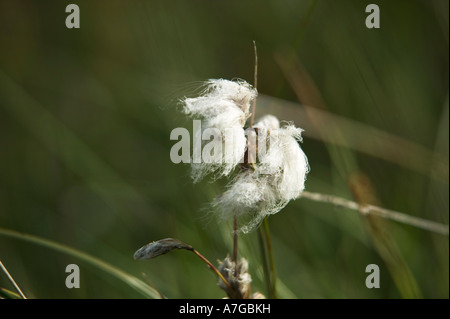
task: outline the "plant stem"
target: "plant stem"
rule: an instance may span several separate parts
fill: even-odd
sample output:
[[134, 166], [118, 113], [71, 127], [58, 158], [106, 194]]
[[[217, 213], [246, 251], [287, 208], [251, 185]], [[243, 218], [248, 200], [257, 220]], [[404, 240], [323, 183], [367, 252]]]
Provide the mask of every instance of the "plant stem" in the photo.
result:
[[263, 262], [263, 266], [268, 293], [268, 297], [272, 299], [276, 299], [276, 273], [272, 245], [269, 227], [269, 224], [267, 218], [264, 218], [263, 223], [259, 228], [259, 240], [261, 249], [261, 253]]
[[276, 273], [274, 259], [273, 254], [272, 243], [270, 234], [269, 225], [267, 217], [265, 217], [263, 222], [264, 226], [264, 233], [267, 245], [269, 264], [270, 271], [271, 285], [269, 292], [269, 298], [276, 299]]
[[13, 285], [22, 298], [23, 299], [27, 299], [27, 298], [23, 293], [13, 278], [9, 273], [8, 271], [1, 261], [0, 259], [0, 267], [7, 276], [10, 281]]
[[272, 285], [270, 275], [268, 261], [267, 257], [265, 240], [264, 231], [261, 225], [259, 228], [258, 226], [258, 235], [261, 252], [262, 261], [265, 280], [266, 282], [268, 295], [270, 293]]
[[[254, 69], [254, 87], [257, 91], [257, 82], [258, 64], [258, 60], [256, 43], [257, 42], [253, 41], [254, 49], [255, 62]], [[252, 112], [250, 124], [250, 127], [253, 127], [254, 120], [255, 116], [256, 104], [256, 97], [255, 97], [252, 103]]]
[[233, 260], [235, 264], [235, 275], [237, 279], [238, 275], [239, 270], [238, 263], [238, 234], [237, 230], [238, 228], [237, 215], [235, 212], [234, 218], [234, 222], [233, 243]]
[[447, 236], [449, 236], [449, 225], [444, 224], [424, 219], [406, 214], [396, 211], [368, 204], [360, 204], [350, 200], [332, 195], [304, 191], [299, 198], [303, 198], [318, 202], [328, 203], [335, 206], [347, 208], [358, 212], [364, 215], [373, 215], [392, 220], [405, 224], [426, 230]]
[[200, 258], [208, 265], [210, 269], [214, 271], [230, 290], [233, 290], [228, 282], [214, 265], [200, 253], [196, 250], [192, 248], [192, 252], [193, 252]]
[[79, 259], [101, 270], [122, 281], [145, 296], [152, 298], [159, 298], [159, 293], [144, 282], [137, 278], [108, 263], [88, 254], [65, 245], [46, 239], [40, 237], [3, 228], [0, 227], [0, 235], [25, 241], [27, 241], [40, 246], [52, 249]]

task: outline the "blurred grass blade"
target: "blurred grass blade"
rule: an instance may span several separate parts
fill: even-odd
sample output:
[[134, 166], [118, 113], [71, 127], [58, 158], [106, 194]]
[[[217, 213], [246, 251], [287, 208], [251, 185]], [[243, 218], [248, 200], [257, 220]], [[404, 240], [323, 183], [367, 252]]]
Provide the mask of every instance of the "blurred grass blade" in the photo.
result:
[[262, 226], [261, 224], [258, 228], [258, 237], [260, 249], [262, 264], [265, 283], [266, 283], [267, 295], [270, 296], [270, 294], [272, 286], [272, 279], [270, 275], [270, 270], [269, 263], [267, 255], [267, 248], [265, 240], [264, 231]]
[[160, 297], [158, 292], [144, 282], [137, 278], [108, 263], [86, 253], [62, 244], [53, 241], [28, 234], [22, 233], [12, 230], [0, 228], [0, 235], [26, 241], [45, 247], [67, 254], [80, 259], [123, 282], [144, 296], [153, 299], [159, 299]]
[[0, 299], [22, 299], [20, 295], [14, 292], [7, 289], [3, 288], [0, 287]]
[[2, 96], [2, 106], [10, 116], [28, 130], [30, 134], [51, 152], [60, 158], [66, 167], [83, 179], [87, 185], [107, 202], [117, 204], [117, 198], [103, 188], [99, 186], [99, 182], [117, 185], [121, 187], [121, 194], [130, 198], [145, 202], [144, 197], [131, 185], [118, 174], [116, 170], [103, 159], [73, 131], [44, 106], [37, 101], [18, 83], [0, 69], [0, 96]]
[[305, 136], [310, 136], [328, 143], [327, 147], [332, 157], [342, 172], [351, 171], [355, 168], [356, 164], [350, 152], [339, 149], [335, 146], [344, 146], [407, 168], [441, 181], [448, 183], [449, 173], [448, 165], [449, 161], [448, 155], [434, 152], [418, 144], [356, 121], [344, 118], [330, 113], [318, 88], [299, 59], [293, 52], [289, 51], [280, 51], [275, 54], [276, 61], [295, 93], [302, 107], [297, 104], [260, 96], [258, 106], [275, 115], [282, 114], [291, 119], [306, 119], [300, 125], [305, 131]]
[[63, 160], [67, 167], [89, 182], [93, 180], [104, 180], [122, 183], [128, 192], [135, 193], [135, 190], [128, 185], [124, 183], [123, 179], [104, 161], [81, 139], [71, 130], [47, 109], [39, 103], [31, 96], [17, 83], [6, 74], [0, 70], [0, 94], [2, 97], [2, 106], [10, 115], [27, 129], [39, 141]]
[[[328, 109], [319, 89], [296, 55], [289, 51], [279, 52], [275, 57], [277, 62], [300, 102], [314, 107], [307, 110], [306, 114], [308, 118], [318, 131], [322, 139], [326, 139], [330, 142], [326, 146], [334, 164], [341, 174], [348, 182], [351, 190], [356, 200], [360, 205], [377, 203], [377, 197], [374, 189], [370, 187], [371, 182], [367, 175], [360, 171], [358, 165], [358, 160], [355, 155], [351, 150], [337, 147], [340, 141], [344, 141], [345, 137], [338, 126], [334, 132], [329, 130], [323, 117], [318, 117], [313, 113], [314, 109], [324, 110]], [[373, 243], [377, 251], [387, 266], [399, 291], [404, 298], [421, 298], [421, 293], [414, 277], [396, 244], [393, 238], [386, 230], [385, 221], [380, 218], [368, 215], [364, 221], [367, 225], [367, 229], [373, 239]], [[328, 130], [322, 130], [325, 126]]]
[[[374, 245], [380, 256], [384, 261], [395, 283], [403, 298], [422, 298], [422, 294], [418, 285], [410, 268], [397, 244], [389, 230], [389, 226], [384, 219], [374, 215], [366, 214], [363, 218], [369, 232], [372, 236]], [[367, 203], [377, 203], [378, 201], [376, 193], [368, 177], [362, 173], [356, 173], [349, 177], [349, 184], [353, 195], [359, 204], [363, 205]]]
[[268, 221], [268, 220], [267, 216], [263, 221], [264, 232], [264, 236], [267, 247], [268, 258], [269, 264], [270, 274], [270, 278], [271, 286], [269, 292], [269, 298], [274, 299], [278, 298], [277, 297], [276, 290], [276, 286], [277, 278], [274, 259], [273, 252], [272, 243]]

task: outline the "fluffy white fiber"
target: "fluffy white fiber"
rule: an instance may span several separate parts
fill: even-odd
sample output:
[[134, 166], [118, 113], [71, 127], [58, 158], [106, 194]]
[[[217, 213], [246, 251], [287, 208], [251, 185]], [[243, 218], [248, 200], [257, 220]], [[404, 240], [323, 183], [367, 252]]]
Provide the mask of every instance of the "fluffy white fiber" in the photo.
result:
[[[192, 98], [186, 98], [182, 100], [184, 113], [194, 118], [200, 118], [202, 122], [202, 131], [196, 132], [203, 136], [212, 129], [219, 133], [220, 137], [205, 141], [203, 147], [218, 147], [220, 155], [214, 154], [215, 160], [206, 162], [204, 158], [200, 163], [192, 163], [192, 177], [195, 182], [210, 174], [216, 178], [229, 175], [239, 164], [240, 170], [236, 177], [230, 182], [225, 193], [216, 199], [212, 204], [221, 218], [226, 219], [231, 218], [236, 214], [244, 225], [239, 230], [247, 233], [260, 223], [264, 217], [279, 212], [289, 201], [298, 197], [304, 189], [305, 179], [309, 169], [307, 158], [299, 144], [302, 130], [287, 122], [281, 127], [278, 119], [271, 115], [264, 116], [253, 127], [246, 136], [244, 126], [250, 115], [249, 109], [252, 102], [257, 97], [257, 92], [251, 85], [244, 81], [231, 81], [220, 79], [212, 79], [205, 83], [205, 88], [200, 97]], [[246, 154], [248, 159], [257, 159], [241, 166]]]
[[[258, 128], [258, 161], [252, 168], [241, 171], [234, 181], [228, 186], [228, 190], [212, 204], [219, 209], [222, 218], [229, 218], [235, 214], [247, 220], [247, 224], [241, 227], [241, 231], [248, 232], [258, 225], [264, 217], [279, 212], [290, 200], [298, 197], [304, 189], [304, 184], [309, 168], [307, 158], [298, 143], [301, 139], [302, 130], [290, 124], [280, 127], [278, 119], [268, 114], [260, 120], [254, 127]], [[266, 151], [262, 151], [262, 143], [265, 143]]]
[[[222, 151], [218, 158], [216, 153], [215, 160], [192, 164], [192, 177], [196, 183], [208, 174], [214, 174], [216, 178], [229, 175], [235, 167], [242, 159], [245, 153], [246, 141], [245, 132], [243, 128], [250, 115], [249, 110], [252, 100], [257, 97], [257, 92], [251, 85], [244, 81], [232, 81], [221, 79], [212, 79], [205, 82], [206, 87], [201, 96], [194, 98], [186, 98], [182, 100], [184, 113], [192, 117], [202, 119], [202, 131], [197, 134], [202, 134], [208, 129], [214, 129], [219, 131], [220, 138], [205, 142], [203, 144], [212, 143], [211, 147], [215, 146]], [[221, 145], [213, 145], [217, 143]]]

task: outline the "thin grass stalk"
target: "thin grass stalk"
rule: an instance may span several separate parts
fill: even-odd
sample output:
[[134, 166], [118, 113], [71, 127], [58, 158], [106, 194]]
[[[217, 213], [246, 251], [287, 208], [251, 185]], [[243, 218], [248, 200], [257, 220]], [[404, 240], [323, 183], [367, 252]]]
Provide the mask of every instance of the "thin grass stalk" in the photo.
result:
[[116, 267], [93, 256], [68, 246], [46, 239], [33, 235], [18, 232], [13, 230], [5, 229], [0, 227], [0, 235], [29, 242], [67, 254], [80, 259], [105, 272], [125, 283], [132, 288], [144, 296], [155, 299], [160, 298], [159, 293], [147, 284], [134, 276], [127, 273]]
[[449, 225], [444, 224], [432, 221], [409, 215], [396, 211], [380, 207], [374, 205], [364, 204], [362, 205], [356, 202], [332, 195], [304, 191], [299, 198], [303, 198], [318, 202], [328, 203], [336, 206], [350, 209], [358, 212], [364, 215], [373, 215], [388, 219], [394, 220], [394, 221], [426, 230], [442, 235], [449, 236]]
[[235, 263], [235, 276], [238, 277], [239, 268], [238, 265], [238, 224], [237, 215], [235, 212], [234, 216], [233, 237], [233, 260]]
[[[254, 65], [254, 88], [257, 89], [257, 85], [258, 67], [258, 63], [257, 48], [256, 43], [257, 42], [253, 41], [254, 51], [255, 64]], [[251, 116], [250, 127], [253, 127], [254, 120], [255, 116], [256, 106], [256, 96], [252, 102], [252, 112]]]
[[258, 228], [258, 236], [261, 254], [262, 263], [267, 292], [267, 295], [270, 295], [270, 293], [272, 285], [270, 275], [270, 269], [268, 260], [267, 255], [267, 251], [265, 237], [263, 227], [261, 224]]
[[267, 245], [268, 257], [270, 273], [271, 282], [271, 286], [269, 292], [269, 298], [274, 299], [276, 299], [276, 272], [274, 259], [273, 252], [273, 248], [270, 233], [268, 218], [266, 217], [263, 222], [264, 230], [264, 235]]
[[27, 298], [22, 291], [13, 278], [8, 271], [0, 259], [0, 267], [7, 276], [10, 281], [16, 290], [20, 295], [22, 299], [27, 299]]

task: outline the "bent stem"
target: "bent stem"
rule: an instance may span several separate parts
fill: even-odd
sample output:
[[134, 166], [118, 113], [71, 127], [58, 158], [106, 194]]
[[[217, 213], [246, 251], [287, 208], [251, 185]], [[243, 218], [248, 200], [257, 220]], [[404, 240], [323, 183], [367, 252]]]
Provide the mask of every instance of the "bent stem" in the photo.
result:
[[[230, 290], [233, 290], [227, 280], [223, 276], [217, 268], [206, 258], [199, 252], [190, 245], [183, 242], [177, 239], [171, 238], [166, 238], [156, 241], [152, 242], [142, 247], [135, 252], [134, 257], [135, 260], [139, 260], [152, 259], [165, 254], [171, 251], [178, 249], [183, 249], [192, 252], [198, 256], [202, 261], [206, 263], [209, 269], [216, 273]], [[150, 285], [153, 286], [153, 284]]]
[[216, 273], [230, 290], [233, 290], [228, 282], [223, 276], [217, 268], [207, 259], [200, 253], [196, 250], [192, 248], [191, 252], [192, 251], [193, 252], [207, 264], [210, 269]]

